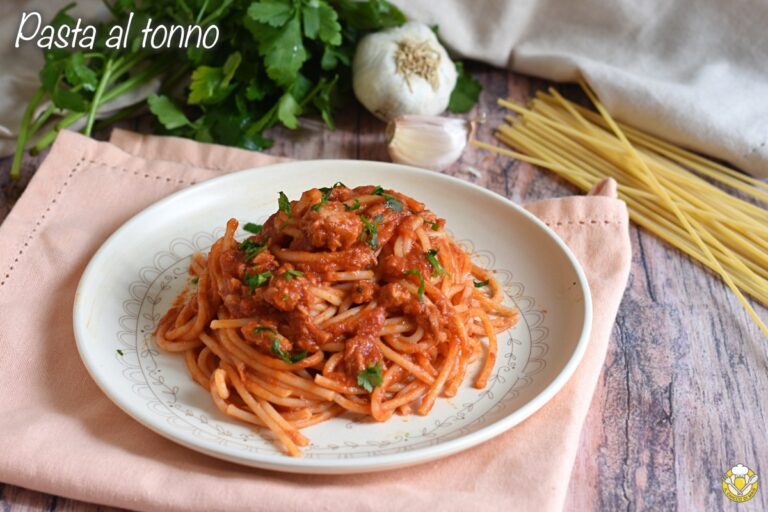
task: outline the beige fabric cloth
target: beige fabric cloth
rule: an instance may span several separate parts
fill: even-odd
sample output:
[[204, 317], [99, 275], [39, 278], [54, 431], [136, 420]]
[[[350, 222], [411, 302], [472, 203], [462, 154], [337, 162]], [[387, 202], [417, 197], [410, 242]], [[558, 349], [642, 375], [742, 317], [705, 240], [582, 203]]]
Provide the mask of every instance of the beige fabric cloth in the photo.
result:
[[559, 81], [573, 81], [583, 76], [614, 117], [669, 140], [725, 160], [759, 177], [768, 178], [768, 43], [768, 3], [763, 0], [642, 0], [440, 0], [392, 0], [412, 17], [440, 27], [440, 37], [460, 55], [524, 73]]
[[[171, 138], [150, 137], [117, 130], [109, 144], [64, 131], [19, 201], [0, 228], [0, 384], [0, 481], [82, 500], [135, 509], [181, 511], [234, 510], [380, 510], [385, 503], [388, 509], [406, 511], [432, 509], [445, 511], [488, 510], [561, 510], [583, 423], [603, 363], [613, 322], [628, 276], [630, 253], [627, 213], [624, 203], [610, 196], [572, 197], [537, 202], [527, 207], [558, 232], [584, 266], [594, 298], [593, 332], [583, 361], [563, 390], [536, 414], [512, 430], [480, 446], [442, 460], [402, 470], [353, 476], [320, 476], [292, 475], [246, 468], [195, 453], [153, 433], [123, 413], [95, 386], [78, 356], [72, 331], [71, 314], [76, 286], [89, 259], [110, 234], [136, 212], [182, 187], [220, 174], [221, 170], [246, 168], [275, 162], [272, 156]], [[615, 189], [607, 185], [600, 192], [615, 195]], [[547, 469], [530, 475], [531, 465]]]
[[[759, 177], [768, 177], [768, 66], [768, 3], [763, 0], [643, 0], [392, 0], [412, 18], [439, 26], [441, 39], [457, 54], [498, 66], [558, 81], [571, 81], [583, 75], [613, 115], [652, 133], [726, 160]], [[4, 0], [0, 5], [0, 145], [0, 155], [12, 152], [13, 138], [25, 104], [33, 92], [42, 59], [35, 47], [12, 48], [22, 11], [40, 9], [47, 15], [70, 0]], [[101, 0], [78, 0], [78, 8], [92, 17], [105, 14]]]

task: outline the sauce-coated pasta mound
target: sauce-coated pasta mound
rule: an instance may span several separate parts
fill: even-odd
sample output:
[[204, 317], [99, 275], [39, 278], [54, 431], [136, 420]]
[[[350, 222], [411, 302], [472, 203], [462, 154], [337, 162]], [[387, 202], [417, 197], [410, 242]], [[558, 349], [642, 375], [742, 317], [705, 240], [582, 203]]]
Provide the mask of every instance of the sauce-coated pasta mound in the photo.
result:
[[191, 377], [208, 391], [217, 407], [232, 418], [271, 430], [289, 455], [300, 455], [299, 447], [310, 443], [298, 430], [318, 423], [348, 411], [385, 421], [394, 414], [428, 414], [438, 396], [454, 397], [474, 361], [482, 361], [472, 377], [475, 388], [485, 387], [496, 360], [496, 334], [516, 324], [518, 311], [503, 305], [504, 294], [491, 272], [472, 263], [471, 258], [444, 229], [445, 222], [419, 202], [395, 191], [372, 186], [349, 188], [338, 182], [333, 187], [307, 190], [296, 202], [279, 193], [279, 209], [262, 225], [247, 223], [242, 228], [251, 234], [241, 242], [235, 239], [238, 221], [229, 219], [225, 235], [216, 241], [207, 255], [196, 254], [189, 269], [191, 283], [161, 320], [155, 333], [158, 346], [167, 351], [184, 353]]

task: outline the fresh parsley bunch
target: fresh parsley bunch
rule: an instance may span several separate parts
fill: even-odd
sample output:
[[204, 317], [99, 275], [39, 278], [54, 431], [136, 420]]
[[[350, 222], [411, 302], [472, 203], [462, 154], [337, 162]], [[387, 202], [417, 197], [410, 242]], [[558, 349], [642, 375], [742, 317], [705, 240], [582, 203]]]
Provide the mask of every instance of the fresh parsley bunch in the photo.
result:
[[269, 147], [273, 142], [261, 136], [264, 130], [279, 122], [291, 129], [298, 127], [298, 117], [310, 111], [318, 112], [329, 128], [333, 128], [332, 107], [334, 96], [338, 89], [347, 89], [351, 81], [350, 63], [358, 40], [365, 32], [399, 25], [405, 21], [403, 14], [384, 0], [358, 2], [346, 0], [261, 0], [230, 3], [226, 15], [218, 21], [223, 38], [212, 52], [194, 50], [187, 52], [187, 58], [193, 67], [186, 97], [154, 96], [149, 99], [149, 107], [169, 133], [207, 142], [214, 142], [257, 150]]
[[[17, 178], [26, 143], [36, 137], [33, 154], [49, 146], [60, 129], [82, 125], [84, 134], [144, 111], [147, 106], [159, 121], [159, 132], [259, 151], [273, 144], [262, 133], [278, 122], [292, 129], [298, 126], [298, 117], [311, 112], [319, 114], [329, 128], [333, 128], [333, 109], [336, 97], [351, 96], [351, 61], [358, 40], [366, 33], [400, 25], [406, 20], [402, 12], [385, 0], [134, 0], [105, 1], [114, 18], [97, 29], [98, 38], [93, 51], [45, 50], [45, 64], [40, 73], [41, 84], [24, 113], [11, 174]], [[139, 31], [150, 17], [153, 25], [217, 25], [221, 34], [217, 44], [211, 51], [199, 48], [156, 50], [141, 48]], [[159, 90], [144, 102], [119, 108], [106, 119], [97, 120], [96, 113], [129, 92], [151, 85], [159, 80]], [[477, 99], [480, 84], [462, 72], [450, 105], [453, 111], [467, 111]], [[128, 49], [110, 50], [104, 44], [111, 25], [125, 24], [133, 12]], [[68, 12], [73, 3], [58, 13], [51, 25], [75, 24]]]

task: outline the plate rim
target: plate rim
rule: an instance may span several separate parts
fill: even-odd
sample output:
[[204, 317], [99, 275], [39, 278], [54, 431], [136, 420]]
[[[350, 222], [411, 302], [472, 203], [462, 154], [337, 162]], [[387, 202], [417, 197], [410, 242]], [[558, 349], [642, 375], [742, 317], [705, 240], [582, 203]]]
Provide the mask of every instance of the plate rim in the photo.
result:
[[[405, 165], [371, 160], [339, 159], [314, 159], [283, 162], [248, 168], [213, 177], [176, 191], [152, 203], [129, 218], [105, 239], [90, 259], [78, 282], [73, 309], [73, 329], [78, 353], [89, 375], [109, 400], [132, 418], [152, 431], [176, 443], [209, 456], [252, 467], [301, 474], [350, 474], [380, 471], [429, 462], [473, 447], [497, 436], [525, 420], [551, 400], [569, 381], [584, 356], [591, 332], [593, 315], [591, 292], [586, 275], [580, 263], [568, 246], [546, 223], [515, 202], [482, 186], [448, 175]], [[84, 322], [80, 321], [83, 303], [80, 299], [104, 253], [129, 229], [173, 201], [177, 201], [204, 188], [214, 186], [227, 181], [240, 179], [241, 175], [268, 172], [279, 172], [282, 167], [310, 167], [318, 165], [339, 166], [358, 165], [391, 168], [472, 189], [494, 201], [501, 201], [524, 216], [549, 237], [564, 254], [574, 270], [582, 293], [583, 325], [573, 352], [559, 373], [538, 393], [522, 406], [500, 419], [473, 431], [437, 444], [397, 453], [354, 458], [318, 459], [237, 451], [214, 443], [187, 440], [187, 436], [167, 428], [160, 422], [155, 423], [143, 415], [141, 409], [123, 401], [110, 390], [109, 383], [101, 379], [95, 371], [98, 361], [93, 359], [85, 347], [87, 337]]]

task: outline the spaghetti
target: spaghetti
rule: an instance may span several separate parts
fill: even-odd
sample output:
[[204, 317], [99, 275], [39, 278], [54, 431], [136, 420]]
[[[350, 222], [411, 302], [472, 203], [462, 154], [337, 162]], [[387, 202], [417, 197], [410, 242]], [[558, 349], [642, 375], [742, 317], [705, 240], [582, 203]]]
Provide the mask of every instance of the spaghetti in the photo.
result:
[[[519, 151], [513, 151], [474, 140], [474, 145], [549, 169], [584, 190], [589, 190], [603, 178], [612, 177], [618, 182], [618, 196], [626, 202], [633, 220], [718, 274], [738, 299], [758, 327], [768, 336], [768, 328], [747, 299], [746, 294], [768, 307], [768, 211], [758, 203], [768, 204], [768, 185], [762, 182], [614, 120], [589, 88], [582, 82], [582, 87], [598, 112], [590, 110], [565, 99], [554, 89], [539, 93], [528, 107], [502, 98], [498, 104], [517, 113], [497, 129], [496, 138]], [[751, 200], [739, 198], [718, 187], [715, 183], [735, 190]]]
[[224, 236], [215, 242], [207, 255], [196, 254], [189, 268], [191, 281], [159, 323], [154, 335], [160, 349], [183, 354], [191, 377], [209, 392], [219, 411], [240, 421], [269, 429], [287, 453], [296, 457], [310, 441], [299, 431], [348, 411], [384, 422], [394, 414], [428, 414], [439, 396], [454, 397], [474, 361], [482, 361], [472, 385], [481, 389], [487, 384], [496, 360], [496, 335], [517, 323], [518, 311], [503, 304], [504, 294], [493, 273], [474, 264], [469, 256], [444, 229], [445, 222], [418, 201], [394, 191], [371, 186], [349, 188], [338, 182], [334, 187], [308, 190], [295, 202], [280, 193], [279, 210], [262, 225], [244, 224], [251, 235], [239, 242], [234, 238], [239, 222], [229, 219]]

